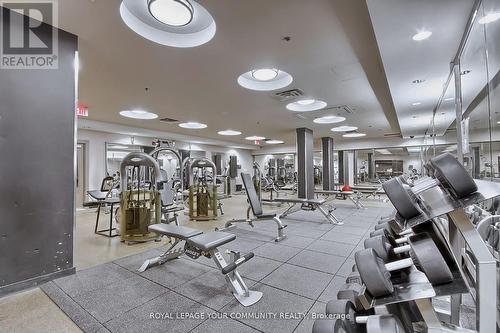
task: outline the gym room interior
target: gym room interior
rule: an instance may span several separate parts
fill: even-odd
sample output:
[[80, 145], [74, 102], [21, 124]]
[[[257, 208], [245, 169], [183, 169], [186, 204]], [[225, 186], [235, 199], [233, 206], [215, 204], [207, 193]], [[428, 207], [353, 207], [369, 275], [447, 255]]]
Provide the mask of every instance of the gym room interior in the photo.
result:
[[0, 0], [0, 161], [0, 332], [75, 332], [275, 333], [500, 332], [500, 0]]

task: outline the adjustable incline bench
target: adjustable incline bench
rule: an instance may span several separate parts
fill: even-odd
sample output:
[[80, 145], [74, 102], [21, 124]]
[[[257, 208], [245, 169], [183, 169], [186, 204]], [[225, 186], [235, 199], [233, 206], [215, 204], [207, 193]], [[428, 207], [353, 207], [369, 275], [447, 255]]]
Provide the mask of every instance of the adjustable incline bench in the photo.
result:
[[[175, 240], [166, 252], [158, 257], [146, 260], [138, 270], [139, 272], [143, 272], [150, 267], [163, 264], [184, 254], [193, 259], [197, 259], [201, 256], [213, 259], [217, 266], [221, 271], [230, 287], [235, 298], [244, 306], [249, 306], [254, 304], [262, 298], [262, 292], [254, 291], [249, 290], [236, 268], [255, 256], [251, 252], [243, 256], [238, 252], [230, 251], [230, 261], [228, 264], [218, 249], [219, 246], [226, 244], [236, 239], [235, 235], [224, 232], [214, 232], [204, 233], [199, 230], [182, 226], [167, 224], [155, 224], [148, 227], [149, 231], [157, 233]], [[174, 249], [181, 241], [185, 241], [184, 248]]]
[[351, 191], [329, 190], [315, 190], [315, 194], [318, 196], [319, 195], [326, 195], [327, 197], [327, 201], [330, 196], [334, 196], [334, 198], [343, 197], [341, 198], [345, 200], [346, 198], [352, 201], [358, 210], [359, 209], [364, 208], [364, 206], [361, 201], [362, 196], [360, 192], [356, 191]]
[[260, 220], [274, 220], [278, 227], [278, 235], [275, 241], [278, 242], [287, 237], [284, 235], [283, 230], [286, 226], [281, 222], [280, 217], [276, 213], [264, 214], [261, 203], [259, 199], [254, 185], [251, 177], [249, 174], [241, 173], [241, 177], [243, 182], [248, 199], [249, 204], [254, 216], [253, 220], [249, 216], [249, 210], [247, 213], [247, 219], [234, 219], [227, 222], [225, 226], [224, 230], [229, 230], [235, 227], [234, 226], [233, 223], [239, 223], [243, 222], [247, 223], [254, 228], [253, 222]]
[[339, 225], [343, 225], [343, 221], [341, 223], [333, 213], [334, 209], [330, 208], [326, 209], [322, 205], [326, 203], [326, 199], [321, 199], [289, 198], [277, 198], [274, 202], [285, 203], [291, 205], [279, 216], [282, 218], [301, 210], [310, 211], [314, 211], [317, 209], [322, 213], [331, 224]]

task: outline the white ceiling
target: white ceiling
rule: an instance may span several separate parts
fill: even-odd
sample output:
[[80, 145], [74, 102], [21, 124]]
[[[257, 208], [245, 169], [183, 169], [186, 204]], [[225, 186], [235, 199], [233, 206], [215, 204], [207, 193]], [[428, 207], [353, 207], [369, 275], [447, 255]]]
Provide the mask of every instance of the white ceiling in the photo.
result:
[[[240, 74], [254, 68], [269, 66], [280, 68], [293, 75], [295, 80], [288, 88], [300, 88], [308, 95], [324, 100], [331, 106], [347, 105], [355, 111], [346, 115], [347, 121], [338, 125], [354, 125], [371, 137], [379, 137], [386, 133], [400, 131], [384, 70], [380, 63], [380, 58], [367, 7], [365, 1], [325, 0], [259, 0], [245, 1], [223, 0], [204, 0], [200, 2], [213, 16], [217, 24], [217, 34], [211, 42], [189, 50], [161, 46], [146, 40], [132, 32], [122, 21], [119, 14], [120, 0], [59, 0], [59, 27], [79, 36], [80, 66], [80, 100], [89, 106], [89, 119], [123, 125], [229, 141], [240, 144], [249, 143], [241, 138], [217, 136], [217, 131], [229, 128], [242, 131], [244, 136], [261, 135], [274, 139], [283, 139], [288, 145], [295, 142], [295, 127], [308, 127], [314, 130], [315, 137], [330, 136], [342, 140], [341, 135], [330, 132], [331, 125], [315, 125], [310, 119], [304, 120], [284, 108], [286, 104], [273, 98], [271, 93], [250, 91], [240, 87], [236, 81]], [[182, 121], [198, 121], [208, 124], [207, 130], [183, 130], [174, 124], [126, 119], [118, 115], [119, 110], [140, 108]], [[462, 14], [461, 10], [455, 9], [449, 15]], [[285, 36], [291, 36], [290, 43], [281, 39]], [[449, 34], [457, 37], [456, 29]], [[376, 0], [382, 4], [390, 1]], [[322, 111], [321, 116], [331, 111]]]
[[[429, 126], [432, 118], [432, 111], [437, 104], [450, 70], [450, 64], [456, 53], [474, 2], [470, 0], [367, 0], [370, 14], [400, 125], [403, 137], [416, 136], [421, 136]], [[427, 40], [417, 42], [412, 40], [412, 36], [421, 30], [430, 30], [434, 34]], [[440, 123], [449, 125], [454, 118], [452, 108], [446, 108], [452, 113], [441, 116]], [[419, 84], [413, 84], [412, 80], [422, 79], [426, 82]], [[415, 107], [412, 103], [422, 103]]]

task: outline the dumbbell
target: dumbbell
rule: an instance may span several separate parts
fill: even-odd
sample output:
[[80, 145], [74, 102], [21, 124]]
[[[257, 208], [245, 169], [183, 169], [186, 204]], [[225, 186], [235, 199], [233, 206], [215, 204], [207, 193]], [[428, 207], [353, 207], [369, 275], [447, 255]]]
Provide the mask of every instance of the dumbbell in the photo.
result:
[[386, 234], [387, 231], [390, 234], [395, 238], [399, 237], [400, 236], [405, 236], [410, 234], [413, 232], [411, 228], [407, 229], [404, 229], [390, 225], [383, 225], [385, 226], [371, 232], [370, 233], [370, 237], [372, 237]]
[[401, 260], [385, 263], [372, 248], [359, 251], [355, 254], [355, 261], [362, 280], [370, 294], [375, 297], [380, 297], [389, 295], [394, 292], [394, 287], [390, 278], [391, 272], [409, 268], [415, 265], [415, 267], [424, 273], [431, 284], [435, 285], [442, 284], [452, 281], [453, 276], [442, 254], [429, 234], [425, 233], [409, 236], [409, 241], [411, 248], [409, 252], [410, 258], [406, 258]]
[[[373, 249], [378, 256], [385, 262], [393, 261], [401, 258], [400, 254], [407, 253], [412, 249], [410, 245], [397, 246], [393, 246], [386, 236], [381, 235], [364, 240], [364, 245], [365, 249]], [[403, 238], [403, 240], [408, 241], [408, 238]]]
[[357, 283], [347, 283], [342, 286], [337, 293], [337, 299], [332, 301], [328, 302], [326, 308], [326, 314], [336, 314], [330, 308], [328, 304], [337, 300], [347, 300], [353, 303], [357, 309], [361, 310], [363, 307], [361, 303], [359, 302], [358, 298], [363, 290], [362, 282]]
[[373, 309], [369, 311], [357, 311], [353, 303], [347, 300], [336, 300], [331, 302], [331, 308], [332, 314], [339, 315], [345, 315], [346, 319], [317, 319], [313, 325], [313, 333], [325, 333], [356, 332], [378, 333], [387, 332], [405, 332], [400, 320], [395, 316], [390, 314], [384, 315], [375, 315]]
[[468, 196], [477, 191], [477, 186], [474, 181], [465, 168], [456, 160], [454, 156], [448, 153], [444, 153], [431, 159], [428, 164], [433, 170], [433, 176], [436, 178], [424, 178], [415, 185], [411, 187], [403, 182], [400, 177], [393, 178], [383, 183], [382, 185], [386, 194], [400, 216], [406, 220], [411, 219], [421, 214], [418, 202], [417, 195], [436, 186], [440, 186], [445, 189], [456, 199], [461, 199]]
[[355, 271], [351, 272], [346, 279], [346, 283], [348, 284], [351, 283], [355, 283], [362, 284], [361, 278], [360, 277], [359, 272]]

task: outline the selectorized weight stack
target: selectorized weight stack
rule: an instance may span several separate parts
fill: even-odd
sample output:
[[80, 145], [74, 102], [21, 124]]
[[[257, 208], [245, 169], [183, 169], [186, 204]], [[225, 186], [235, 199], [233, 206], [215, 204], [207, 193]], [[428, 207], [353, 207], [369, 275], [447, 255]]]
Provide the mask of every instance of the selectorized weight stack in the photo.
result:
[[[217, 195], [216, 174], [216, 167], [214, 163], [207, 159], [204, 158], [200, 159], [184, 159], [183, 168], [188, 171], [189, 177], [189, 216], [191, 220], [213, 220], [217, 219], [218, 199]], [[210, 168], [211, 172], [208, 171]]]
[[153, 240], [158, 238], [157, 234], [148, 230], [148, 227], [153, 224], [157, 224], [161, 222], [161, 202], [159, 190], [163, 187], [164, 180], [161, 177], [160, 167], [155, 159], [144, 153], [134, 152], [127, 155], [123, 160], [120, 167], [121, 175], [121, 182], [120, 205], [121, 209], [120, 218], [120, 236], [122, 241], [133, 242], [141, 242]]

